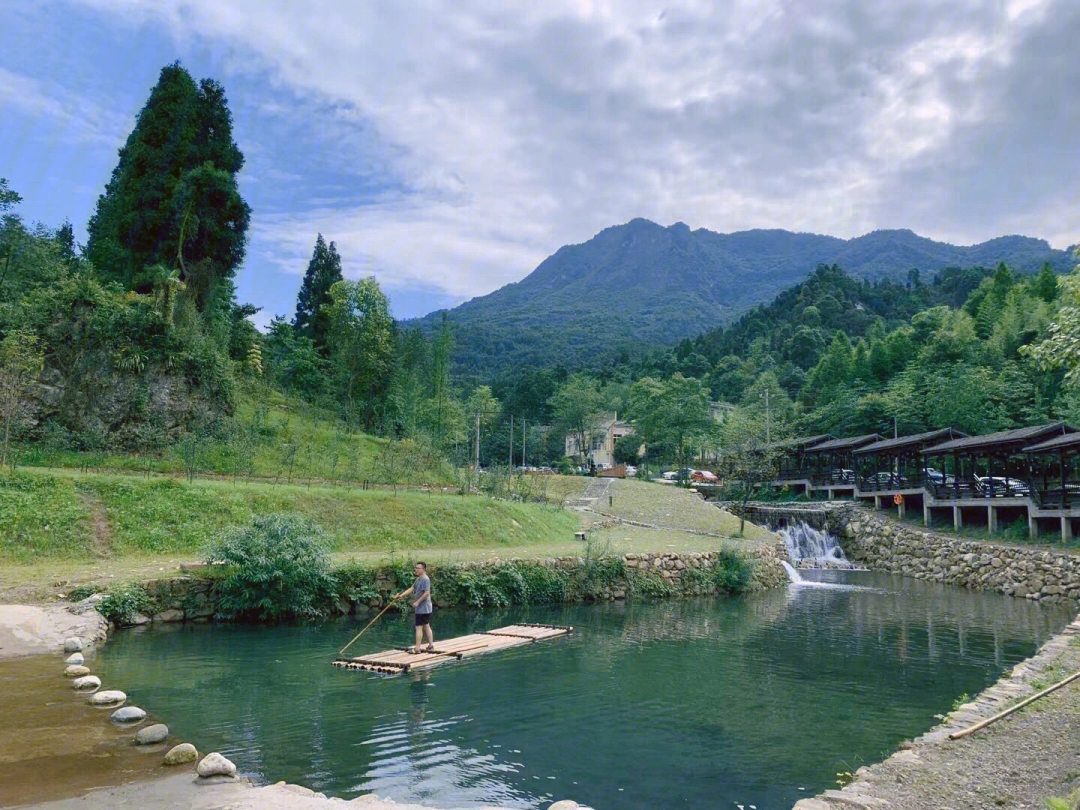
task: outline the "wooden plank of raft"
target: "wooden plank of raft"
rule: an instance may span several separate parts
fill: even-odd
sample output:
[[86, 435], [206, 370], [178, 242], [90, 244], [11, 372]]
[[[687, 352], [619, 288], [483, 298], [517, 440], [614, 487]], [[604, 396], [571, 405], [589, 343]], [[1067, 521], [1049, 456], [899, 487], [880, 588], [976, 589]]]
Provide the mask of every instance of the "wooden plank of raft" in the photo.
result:
[[481, 633], [474, 633], [435, 643], [433, 652], [410, 653], [406, 650], [391, 650], [350, 658], [339, 658], [332, 662], [336, 666], [348, 669], [375, 672], [385, 674], [402, 674], [417, 669], [427, 669], [455, 660], [532, 643], [572, 632], [573, 628], [550, 625], [526, 624], [516, 624]]

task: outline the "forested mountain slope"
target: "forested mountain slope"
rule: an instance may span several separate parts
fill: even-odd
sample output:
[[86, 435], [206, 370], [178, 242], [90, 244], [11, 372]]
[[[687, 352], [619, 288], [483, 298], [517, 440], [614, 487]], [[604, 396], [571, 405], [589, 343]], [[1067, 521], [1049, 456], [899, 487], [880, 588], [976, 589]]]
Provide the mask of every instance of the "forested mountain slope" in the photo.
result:
[[[804, 279], [818, 264], [837, 264], [856, 279], [904, 278], [915, 268], [928, 277], [947, 266], [994, 266], [1002, 260], [1019, 273], [1033, 272], [1048, 261], [1059, 273], [1070, 269], [1067, 251], [1053, 250], [1045, 240], [1009, 235], [967, 248], [925, 239], [907, 230], [877, 231], [850, 240], [781, 230], [755, 230], [726, 234], [690, 229], [681, 222], [666, 228], [644, 219], [605, 229], [586, 243], [562, 247], [522, 280], [445, 312], [456, 333], [455, 362], [460, 372], [482, 376], [510, 367], [564, 365], [570, 368], [591, 364], [632, 346], [667, 344], [731, 323], [741, 314]], [[419, 326], [430, 335], [442, 321], [443, 311], [402, 325]]]

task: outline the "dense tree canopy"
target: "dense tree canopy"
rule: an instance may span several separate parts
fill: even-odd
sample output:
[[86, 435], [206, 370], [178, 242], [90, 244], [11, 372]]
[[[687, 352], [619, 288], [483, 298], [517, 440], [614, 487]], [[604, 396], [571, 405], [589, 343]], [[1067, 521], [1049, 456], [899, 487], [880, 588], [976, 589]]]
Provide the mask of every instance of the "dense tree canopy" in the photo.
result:
[[243, 164], [243, 156], [232, 138], [232, 123], [223, 88], [210, 78], [197, 83], [178, 62], [164, 68], [119, 156], [119, 161], [89, 223], [86, 255], [102, 278], [117, 282], [125, 289], [149, 293], [176, 269], [201, 312], [206, 310], [217, 293], [231, 296], [231, 285], [219, 290], [219, 282], [229, 282], [243, 259], [250, 210], [237, 191], [236, 176]]

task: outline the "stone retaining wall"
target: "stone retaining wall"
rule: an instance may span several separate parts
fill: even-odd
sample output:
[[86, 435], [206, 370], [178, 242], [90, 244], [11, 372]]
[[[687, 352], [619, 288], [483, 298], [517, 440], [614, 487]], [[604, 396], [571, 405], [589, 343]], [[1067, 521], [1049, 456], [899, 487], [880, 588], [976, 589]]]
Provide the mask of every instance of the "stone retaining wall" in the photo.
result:
[[1080, 555], [1072, 551], [1012, 545], [953, 537], [903, 524], [863, 507], [846, 505], [834, 510], [840, 528], [838, 539], [849, 559], [863, 563], [875, 570], [976, 589], [996, 591], [1006, 595], [1051, 603], [1080, 600]]
[[[589, 596], [591, 600], [625, 599], [637, 592], [651, 592], [642, 587], [644, 577], [663, 581], [665, 588], [677, 596], [711, 595], [716, 593], [716, 587], [707, 582], [697, 573], [709, 568], [716, 556], [714, 552], [675, 553], [656, 552], [652, 553], [628, 553], [621, 556], [624, 572]], [[200, 576], [197, 569], [186, 575], [142, 583], [153, 603], [148, 615], [137, 617], [136, 624], [155, 622], [204, 622], [212, 620], [215, 613], [213, 579]], [[780, 561], [786, 557], [783, 545], [779, 543], [772, 547], [766, 547], [751, 555], [753, 570], [750, 591], [780, 586], [789, 581]], [[587, 563], [582, 557], [565, 557], [518, 560], [493, 560], [460, 564], [456, 567], [492, 574], [507, 564], [539, 565], [572, 573], [583, 568]], [[380, 596], [364, 601], [336, 600], [334, 607], [339, 614], [364, 613], [385, 605], [396, 588], [392, 570], [385, 566], [379, 570], [375, 586]], [[438, 590], [434, 588], [437, 607], [450, 607], [454, 604], [440, 599]]]
[[[837, 539], [849, 560], [863, 564], [874, 570], [975, 589], [996, 591], [1009, 596], [1049, 602], [1080, 601], [1080, 555], [1075, 551], [1038, 546], [1010, 545], [984, 540], [967, 539], [925, 529], [893, 519], [884, 512], [850, 502], [833, 502], [812, 505], [788, 504], [749, 504], [745, 512], [747, 519], [755, 518], [767, 525], [778, 527], [799, 519], [804, 514], [813, 513], [819, 527], [827, 528]], [[730, 504], [725, 507], [736, 514], [741, 506]]]

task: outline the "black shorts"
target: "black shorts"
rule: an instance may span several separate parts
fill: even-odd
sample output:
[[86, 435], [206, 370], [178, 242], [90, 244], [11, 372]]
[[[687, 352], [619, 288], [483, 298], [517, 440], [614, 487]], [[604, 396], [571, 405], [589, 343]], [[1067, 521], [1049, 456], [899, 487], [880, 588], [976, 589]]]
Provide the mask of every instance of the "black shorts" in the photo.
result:
[[432, 613], [426, 613], [422, 614], [418, 613], [415, 616], [415, 622], [414, 627], [420, 627], [429, 624], [431, 619]]

